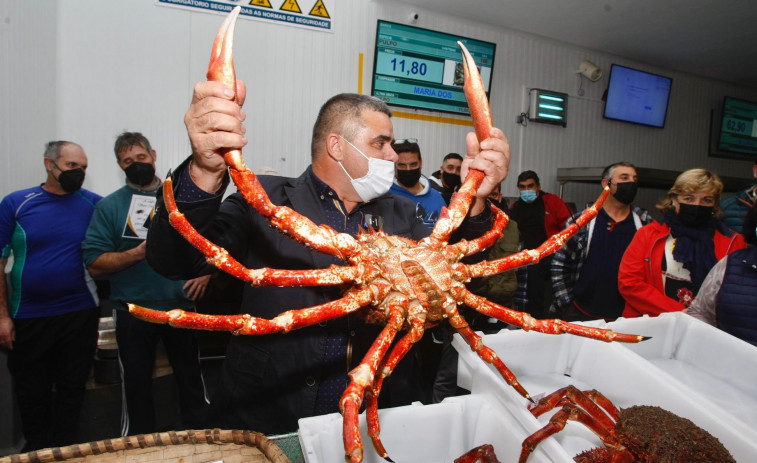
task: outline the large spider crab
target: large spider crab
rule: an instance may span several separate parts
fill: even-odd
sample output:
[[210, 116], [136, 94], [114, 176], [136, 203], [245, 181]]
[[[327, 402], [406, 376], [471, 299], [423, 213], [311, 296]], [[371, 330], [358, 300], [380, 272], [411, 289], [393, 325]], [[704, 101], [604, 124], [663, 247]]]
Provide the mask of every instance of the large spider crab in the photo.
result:
[[575, 420], [590, 428], [602, 441], [606, 447], [589, 449], [576, 456], [574, 461], [588, 463], [665, 462], [736, 462], [733, 457], [717, 438], [688, 420], [659, 407], [638, 405], [619, 410], [602, 394], [596, 390], [582, 391], [571, 385], [560, 389], [544, 397], [530, 411], [537, 417], [556, 408], [561, 408], [544, 427], [524, 440], [519, 463], [526, 463], [530, 454], [540, 442], [563, 429], [568, 420]]
[[[472, 170], [447, 209], [443, 210], [430, 236], [417, 242], [373, 230], [355, 237], [315, 224], [290, 208], [273, 205], [253, 172], [244, 165], [241, 150], [226, 150], [223, 154], [233, 180], [249, 204], [275, 228], [317, 251], [344, 259], [350, 266], [305, 270], [247, 269], [224, 250], [200, 235], [177, 209], [173, 196], [170, 176], [164, 184], [164, 199], [172, 225], [216, 267], [250, 284], [264, 286], [351, 285], [340, 299], [314, 307], [287, 311], [270, 320], [243, 314], [235, 316], [212, 316], [175, 310], [160, 312], [129, 304], [130, 312], [145, 320], [177, 327], [227, 331], [245, 335], [282, 333], [359, 311], [367, 322], [383, 324], [384, 328], [359, 365], [349, 373], [350, 381], [339, 403], [344, 421], [343, 437], [347, 458], [354, 463], [362, 461], [363, 451], [357, 415], [365, 397], [368, 424], [375, 448], [382, 457], [389, 458], [379, 438], [377, 400], [383, 381], [429, 326], [434, 326], [446, 319], [481, 358], [495, 366], [509, 384], [525, 397], [531, 398], [511, 372], [490, 348], [486, 347], [457, 311], [457, 304], [466, 304], [487, 315], [524, 328], [552, 334], [569, 333], [607, 341], [640, 342], [644, 337], [566, 323], [560, 320], [536, 320], [526, 314], [505, 308], [467, 291], [464, 283], [475, 277], [483, 277], [535, 262], [559, 249], [579, 228], [596, 215], [609, 190], [605, 190], [595, 204], [572, 225], [534, 250], [527, 250], [505, 258], [469, 265], [460, 262], [461, 258], [484, 250], [499, 238], [508, 221], [507, 215], [494, 207], [494, 227], [478, 239], [447, 244], [452, 232], [460, 226], [484, 177], [484, 172]], [[236, 7], [228, 16], [216, 36], [207, 75], [209, 80], [221, 81], [230, 89], [236, 89], [232, 53], [233, 30], [240, 8]], [[489, 138], [492, 122], [482, 82], [474, 61], [461, 43], [464, 58], [465, 92], [473, 117], [476, 135], [480, 141]], [[410, 331], [394, 343], [397, 334], [403, 330]]]

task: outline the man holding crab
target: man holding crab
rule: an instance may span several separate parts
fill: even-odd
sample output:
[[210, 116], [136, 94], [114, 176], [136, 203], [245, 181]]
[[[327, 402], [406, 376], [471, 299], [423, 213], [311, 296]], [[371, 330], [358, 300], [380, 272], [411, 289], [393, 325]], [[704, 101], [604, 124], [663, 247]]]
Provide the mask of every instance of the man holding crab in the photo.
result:
[[[337, 231], [356, 235], [360, 228], [381, 228], [388, 233], [418, 240], [430, 232], [416, 217], [412, 201], [389, 194], [397, 155], [391, 147], [394, 136], [390, 109], [377, 98], [354, 94], [339, 94], [323, 105], [314, 127], [311, 147], [312, 163], [299, 178], [258, 177], [274, 205], [286, 205], [318, 224], [326, 224]], [[282, 433], [296, 430], [298, 418], [338, 412], [338, 400], [349, 380], [347, 373], [358, 364], [380, 329], [364, 323], [352, 314], [284, 334], [233, 337], [228, 346], [217, 397], [212, 401], [220, 426], [250, 429], [266, 433]], [[238, 193], [222, 202], [223, 193], [229, 181], [226, 165], [218, 152], [223, 148], [240, 149], [247, 144], [242, 123], [246, 117], [240, 106], [245, 96], [245, 84], [237, 82], [238, 105], [231, 90], [217, 82], [201, 82], [195, 86], [192, 104], [184, 117], [194, 154], [174, 171], [174, 191], [178, 206], [200, 233], [224, 248], [248, 268], [264, 267], [290, 269], [323, 268], [344, 263], [336, 258], [313, 251], [271, 227]], [[472, 168], [483, 171], [486, 175], [458, 235], [467, 239], [479, 236], [492, 227], [492, 215], [486, 199], [492, 189], [504, 179], [509, 169], [509, 147], [502, 131], [493, 128], [491, 138], [479, 142], [472, 132], [466, 139], [467, 157], [463, 165], [463, 176]], [[156, 270], [172, 278], [188, 278], [213, 271], [201, 254], [181, 238], [168, 222], [165, 208], [160, 200], [148, 236], [147, 259]], [[340, 297], [340, 287], [245, 287], [241, 311], [270, 319], [286, 310], [318, 305]], [[379, 404], [394, 406], [417, 400], [418, 388], [412, 377], [417, 368], [407, 357], [386, 381]], [[415, 356], [413, 349], [406, 357]]]

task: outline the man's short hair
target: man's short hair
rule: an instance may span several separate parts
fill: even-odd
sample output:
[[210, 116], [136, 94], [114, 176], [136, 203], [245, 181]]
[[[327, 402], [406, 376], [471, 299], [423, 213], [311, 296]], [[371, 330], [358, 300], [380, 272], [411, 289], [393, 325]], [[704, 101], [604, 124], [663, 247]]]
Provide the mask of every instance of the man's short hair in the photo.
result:
[[45, 146], [45, 150], [43, 156], [44, 158], [52, 160], [53, 162], [57, 162], [58, 158], [60, 157], [62, 148], [65, 146], [70, 145], [79, 146], [80, 149], [82, 147], [76, 143], [68, 141], [62, 140], [57, 141], [49, 141]]
[[463, 161], [463, 157], [460, 154], [452, 152], [444, 156], [443, 161], [443, 163], [448, 160], [451, 159], [456, 159], [462, 161]]
[[537, 186], [540, 186], [540, 181], [538, 176], [535, 171], [529, 170], [528, 170], [523, 172], [518, 175], [517, 182], [518, 184], [527, 180], [532, 179], [534, 180]]
[[337, 133], [349, 140], [353, 139], [359, 128], [363, 127], [365, 123], [362, 117], [362, 111], [369, 110], [384, 113], [389, 117], [393, 116], [391, 111], [384, 101], [372, 96], [350, 93], [343, 93], [334, 96], [325, 102], [321, 108], [313, 128], [311, 143], [311, 157], [314, 159], [321, 149], [329, 133]]
[[633, 168], [638, 174], [638, 171], [635, 165], [629, 162], [621, 161], [622, 162], [617, 162], [608, 166], [603, 170], [602, 177], [603, 180], [606, 179], [608, 180], [612, 178], [614, 172], [617, 167], [626, 167]]
[[152, 157], [152, 149], [149, 140], [142, 134], [138, 132], [124, 132], [116, 138], [114, 146], [114, 152], [118, 161], [120, 161], [118, 154], [121, 152], [128, 150], [134, 146], [143, 146]]
[[398, 154], [406, 152], [412, 152], [418, 154], [418, 159], [421, 160], [421, 151], [419, 146], [417, 142], [413, 142], [406, 140], [400, 140], [400, 143], [393, 143], [392, 146], [393, 150]]

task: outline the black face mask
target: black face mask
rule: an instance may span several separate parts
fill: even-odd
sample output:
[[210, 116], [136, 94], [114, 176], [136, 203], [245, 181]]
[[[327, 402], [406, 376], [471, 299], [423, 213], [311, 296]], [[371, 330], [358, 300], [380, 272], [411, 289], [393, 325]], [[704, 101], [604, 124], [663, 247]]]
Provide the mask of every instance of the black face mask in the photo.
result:
[[398, 182], [402, 185], [409, 188], [415, 186], [418, 182], [420, 178], [421, 174], [420, 168], [415, 169], [403, 170], [398, 169], [396, 175]]
[[694, 228], [701, 228], [709, 223], [713, 216], [713, 206], [701, 206], [679, 203], [679, 210], [677, 215], [680, 222], [684, 225]]
[[65, 193], [73, 193], [79, 190], [82, 186], [85, 176], [85, 171], [81, 168], [74, 169], [61, 171], [57, 179]]
[[125, 169], [124, 169], [126, 176], [130, 182], [139, 186], [147, 186], [154, 180], [155, 174], [155, 169], [152, 164], [140, 162], [134, 162]]
[[616, 192], [612, 195], [615, 199], [624, 204], [628, 205], [632, 203], [637, 193], [637, 188], [638, 186], [636, 182], [623, 182], [619, 183], [616, 183]]
[[461, 185], [461, 175], [446, 172], [442, 172], [442, 176], [443, 184], [448, 188], [453, 190], [457, 188]]

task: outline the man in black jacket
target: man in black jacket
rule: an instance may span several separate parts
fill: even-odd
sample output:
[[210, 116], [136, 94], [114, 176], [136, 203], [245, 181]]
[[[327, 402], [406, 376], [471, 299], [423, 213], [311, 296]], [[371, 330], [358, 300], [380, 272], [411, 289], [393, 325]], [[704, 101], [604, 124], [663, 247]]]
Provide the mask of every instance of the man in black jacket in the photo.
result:
[[[394, 140], [390, 109], [379, 99], [355, 94], [340, 94], [324, 103], [314, 127], [311, 148], [312, 164], [299, 178], [259, 177], [273, 204], [289, 206], [318, 224], [325, 224], [340, 232], [357, 234], [359, 227], [382, 227], [387, 233], [419, 240], [430, 232], [416, 218], [413, 202], [387, 193], [393, 179], [393, 164], [397, 157], [390, 144]], [[296, 431], [299, 418], [338, 411], [338, 400], [347, 383], [349, 370], [358, 365], [380, 328], [366, 325], [352, 315], [282, 334], [232, 338], [228, 346], [217, 395], [212, 401], [219, 427], [251, 429], [269, 434]], [[222, 157], [216, 153], [222, 148], [241, 149], [247, 142], [243, 135], [241, 107], [232, 101], [230, 92], [219, 82], [202, 82], [195, 86], [193, 102], [185, 117], [194, 154], [174, 171], [174, 190], [179, 208], [199, 231], [249, 268], [309, 269], [345, 264], [337, 259], [311, 250], [274, 229], [236, 193], [221, 202], [229, 178]], [[464, 167], [482, 170], [487, 174], [460, 234], [466, 237], [479, 236], [491, 226], [491, 211], [485, 200], [493, 186], [505, 178], [509, 164], [509, 147], [502, 131], [493, 128], [492, 137], [479, 143], [472, 133], [467, 138], [468, 158]], [[190, 247], [169, 225], [164, 205], [159, 203], [148, 236], [147, 259], [156, 270], [174, 279], [212, 272], [200, 253]], [[340, 297], [339, 287], [245, 287], [240, 312], [270, 319], [283, 311], [317, 305]], [[411, 351], [382, 389], [383, 405], [397, 406], [418, 399], [418, 387], [407, 370], [413, 372]], [[244, 101], [245, 85], [238, 81], [239, 105]]]

